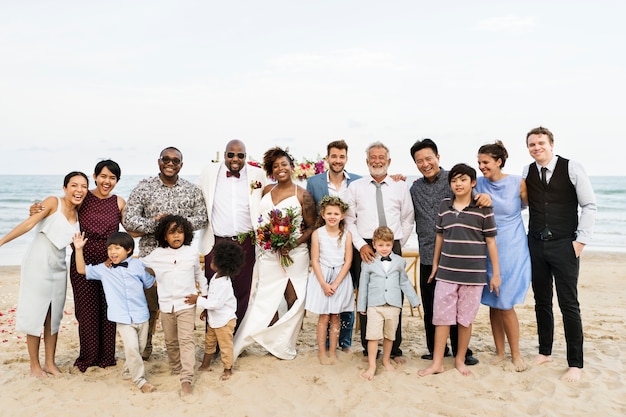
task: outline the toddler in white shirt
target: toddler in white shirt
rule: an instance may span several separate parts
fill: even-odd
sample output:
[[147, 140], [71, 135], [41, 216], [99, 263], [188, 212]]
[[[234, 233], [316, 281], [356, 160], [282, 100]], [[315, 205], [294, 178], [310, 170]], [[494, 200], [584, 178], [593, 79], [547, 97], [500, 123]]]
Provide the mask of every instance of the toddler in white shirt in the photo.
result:
[[234, 363], [233, 342], [233, 335], [237, 320], [236, 315], [237, 301], [234, 295], [231, 277], [236, 275], [243, 264], [244, 258], [243, 250], [234, 242], [225, 240], [216, 244], [213, 250], [213, 258], [209, 267], [216, 272], [209, 282], [207, 298], [199, 297], [197, 293], [189, 294], [184, 301], [189, 304], [196, 304], [205, 311], [201, 314], [201, 319], [204, 315], [208, 315], [208, 324], [205, 339], [205, 354], [203, 362], [199, 370], [206, 371], [211, 371], [210, 364], [218, 344], [223, 365], [223, 373], [219, 379], [223, 381], [228, 380], [232, 374], [232, 368]]

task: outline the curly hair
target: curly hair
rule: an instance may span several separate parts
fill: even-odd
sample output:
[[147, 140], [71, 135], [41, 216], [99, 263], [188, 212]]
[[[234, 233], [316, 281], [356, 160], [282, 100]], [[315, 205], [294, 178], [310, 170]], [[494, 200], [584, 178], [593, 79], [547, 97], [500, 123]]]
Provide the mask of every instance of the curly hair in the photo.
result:
[[169, 214], [160, 219], [155, 232], [155, 238], [159, 247], [163, 247], [165, 248], [169, 247], [166, 237], [168, 231], [173, 224], [175, 229], [183, 228], [184, 237], [184, 245], [190, 245], [193, 238], [193, 228], [190, 222], [185, 217], [178, 215]]
[[283, 150], [283, 149], [279, 147], [275, 147], [268, 150], [264, 153], [263, 160], [263, 167], [265, 171], [268, 178], [272, 178], [273, 168], [273, 163], [279, 158], [283, 157], [287, 157], [289, 161], [292, 168], [295, 167], [294, 160], [292, 156], [288, 153], [288, 149]]
[[[316, 225], [317, 228], [321, 227], [325, 225], [325, 221], [322, 216], [326, 207], [333, 206], [338, 207], [343, 215], [344, 215], [350, 206], [340, 198], [336, 196], [325, 195], [320, 201], [319, 204], [319, 214]], [[342, 218], [339, 223], [339, 233], [337, 241], [338, 243], [338, 247], [340, 247], [342, 238], [345, 232], [345, 222]]]
[[374, 230], [372, 240], [374, 242], [378, 241], [383, 242], [393, 242], [394, 240], [394, 236], [393, 232], [389, 227], [385, 226], [380, 226]]
[[213, 249], [212, 265], [219, 276], [227, 276], [231, 278], [239, 272], [243, 265], [245, 260], [245, 253], [239, 245], [232, 241], [226, 240], [222, 240], [215, 245]]

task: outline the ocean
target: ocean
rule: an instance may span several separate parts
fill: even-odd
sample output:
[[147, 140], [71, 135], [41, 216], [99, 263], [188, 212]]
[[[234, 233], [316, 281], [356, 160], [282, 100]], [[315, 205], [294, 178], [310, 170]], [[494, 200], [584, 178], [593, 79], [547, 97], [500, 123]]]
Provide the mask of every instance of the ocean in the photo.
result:
[[[593, 241], [588, 246], [585, 250], [616, 252], [626, 252], [626, 217], [623, 212], [626, 207], [626, 176], [598, 176], [590, 178], [596, 194], [598, 208]], [[0, 236], [3, 236], [28, 216], [28, 208], [35, 200], [44, 198], [51, 195], [61, 195], [63, 175], [0, 175]], [[0, 248], [0, 265], [20, 265], [32, 237], [31, 232], [16, 239]], [[139, 181], [149, 175], [125, 175], [115, 188], [115, 193], [127, 199], [131, 191]], [[417, 236], [413, 234], [407, 245], [412, 248], [417, 248]], [[190, 181], [195, 182], [198, 175], [182, 176]], [[410, 177], [406, 180], [409, 185], [414, 181], [416, 177]], [[90, 185], [94, 186], [91, 178]]]

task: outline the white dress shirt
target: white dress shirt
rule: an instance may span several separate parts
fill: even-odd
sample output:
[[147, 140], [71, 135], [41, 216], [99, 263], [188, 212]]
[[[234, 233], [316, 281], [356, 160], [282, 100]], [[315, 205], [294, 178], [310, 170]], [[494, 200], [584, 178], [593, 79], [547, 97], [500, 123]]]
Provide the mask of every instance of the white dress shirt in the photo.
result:
[[209, 326], [214, 329], [225, 326], [231, 319], [236, 318], [237, 301], [235, 297], [230, 277], [223, 276], [218, 278], [214, 275], [209, 284], [207, 298], [198, 297], [196, 302], [198, 307], [202, 309], [206, 309], [208, 318]]
[[[354, 247], [358, 250], [366, 244], [365, 239], [371, 239], [374, 231], [379, 225], [376, 201], [376, 187], [373, 183], [374, 179], [369, 175], [351, 182], [346, 195], [349, 208], [346, 214], [346, 223], [352, 235]], [[395, 181], [388, 176], [381, 182], [382, 186], [383, 201], [387, 226], [393, 231], [395, 239], [400, 241], [401, 247], [405, 245], [413, 231], [414, 219], [414, 209], [408, 186], [404, 181]]]
[[229, 237], [236, 236], [240, 233], [244, 233], [254, 229], [250, 219], [249, 196], [249, 183], [247, 179], [247, 171], [245, 166], [241, 169], [239, 178], [233, 176], [227, 177], [226, 173], [228, 170], [223, 163], [219, 170], [212, 210], [209, 214], [214, 236]]
[[[575, 161], [569, 160], [568, 167], [568, 172], [569, 178], [575, 189], [580, 209], [578, 228], [576, 232], [576, 241], [585, 244], [590, 243], [593, 233], [597, 208], [594, 192], [589, 178], [581, 164]], [[555, 155], [547, 165], [546, 178], [547, 183], [549, 183], [557, 163], [558, 156]], [[523, 169], [522, 176], [525, 180], [528, 175], [530, 165], [526, 165]], [[535, 162], [538, 172], [541, 172], [542, 165]]]
[[199, 288], [202, 295], [207, 295], [208, 285], [200, 264], [197, 250], [189, 245], [184, 245], [178, 249], [158, 247], [145, 257], [141, 258], [145, 265], [154, 271], [157, 285], [159, 308], [162, 312], [169, 313], [195, 307], [184, 302], [186, 296], [190, 294], [196, 294]]

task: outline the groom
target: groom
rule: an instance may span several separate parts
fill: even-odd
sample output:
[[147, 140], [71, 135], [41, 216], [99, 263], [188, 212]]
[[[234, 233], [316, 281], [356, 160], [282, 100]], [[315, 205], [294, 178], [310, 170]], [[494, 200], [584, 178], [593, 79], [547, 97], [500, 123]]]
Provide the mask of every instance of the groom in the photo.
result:
[[239, 244], [245, 253], [244, 264], [239, 273], [232, 278], [234, 294], [237, 300], [237, 322], [236, 331], [246, 312], [250, 296], [253, 271], [256, 258], [254, 240], [249, 234], [241, 243], [237, 240], [238, 235], [250, 232], [258, 227], [259, 205], [266, 180], [265, 172], [260, 168], [246, 163], [246, 148], [243, 142], [235, 139], [227, 143], [224, 153], [224, 163], [212, 162], [204, 167], [198, 180], [198, 184], [202, 191], [206, 203], [209, 220], [209, 224], [205, 230], [200, 245], [200, 253], [205, 254], [205, 275], [209, 281], [215, 273], [210, 267], [213, 256], [212, 250], [216, 242], [223, 240], [231, 240]]

